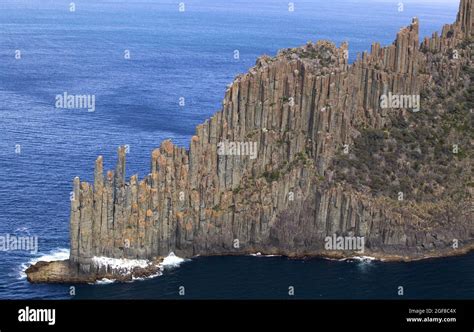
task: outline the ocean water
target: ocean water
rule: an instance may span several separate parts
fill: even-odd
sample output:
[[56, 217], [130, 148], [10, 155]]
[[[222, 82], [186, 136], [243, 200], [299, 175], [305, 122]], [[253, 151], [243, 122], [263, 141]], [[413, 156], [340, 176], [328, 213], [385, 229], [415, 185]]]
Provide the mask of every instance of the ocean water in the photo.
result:
[[[226, 85], [237, 75], [248, 70], [262, 54], [275, 55], [278, 49], [302, 45], [309, 40], [328, 39], [338, 43], [349, 41], [351, 62], [357, 53], [369, 49], [372, 41], [390, 44], [399, 28], [410, 23], [413, 16], [420, 17], [422, 37], [440, 29], [443, 24], [453, 22], [457, 11], [457, 0], [439, 1], [405, 0], [403, 11], [398, 11], [398, 1], [380, 0], [332, 0], [294, 1], [294, 11], [289, 11], [288, 0], [184, 0], [185, 10], [180, 13], [178, 1], [124, 0], [115, 1], [77, 0], [74, 13], [70, 11], [70, 1], [0, 0], [0, 235], [35, 236], [39, 237], [39, 252], [0, 251], [0, 298], [70, 298], [68, 285], [29, 285], [22, 272], [26, 265], [38, 259], [67, 257], [69, 244], [69, 196], [75, 175], [91, 182], [95, 158], [102, 153], [106, 170], [114, 167], [117, 146], [128, 144], [127, 176], [137, 173], [141, 177], [149, 173], [150, 152], [168, 137], [181, 146], [187, 146], [196, 126], [220, 108]], [[289, 286], [295, 286], [295, 297], [316, 298], [393, 298], [399, 285], [405, 286], [407, 298], [474, 298], [474, 254], [464, 256], [410, 263], [341, 262], [318, 259], [294, 260], [278, 257], [199, 257], [165, 270], [161, 277], [127, 284], [115, 284], [78, 286], [76, 298], [177, 298], [177, 287], [184, 285], [188, 298], [278, 298], [287, 296]], [[55, 96], [63, 93], [96, 95], [96, 111], [55, 108]], [[179, 106], [180, 98], [184, 98], [185, 106]], [[131, 59], [124, 59], [125, 52], [129, 52]], [[241, 57], [234, 58], [236, 49]]]

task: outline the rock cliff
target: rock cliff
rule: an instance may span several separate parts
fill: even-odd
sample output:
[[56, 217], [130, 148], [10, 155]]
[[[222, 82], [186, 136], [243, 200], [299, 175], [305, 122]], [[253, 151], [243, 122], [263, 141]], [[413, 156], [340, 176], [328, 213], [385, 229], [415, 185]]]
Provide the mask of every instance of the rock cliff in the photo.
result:
[[96, 160], [93, 185], [75, 178], [70, 220], [71, 251], [69, 263], [72, 269], [86, 275], [98, 272], [93, 257], [148, 259], [165, 256], [172, 251], [181, 256], [254, 253], [258, 252], [299, 257], [317, 255], [340, 257], [355, 255], [355, 250], [333, 251], [324, 246], [327, 236], [356, 236], [365, 238], [365, 254], [387, 259], [413, 259], [454, 254], [469, 250], [474, 245], [472, 155], [473, 87], [474, 71], [472, 67], [472, 0], [461, 0], [457, 22], [443, 26], [442, 32], [419, 42], [418, 19], [399, 31], [393, 44], [385, 47], [375, 43], [352, 64], [348, 63], [348, 45], [343, 43], [339, 48], [327, 41], [311, 42], [302, 47], [282, 50], [275, 57], [261, 56], [248, 73], [238, 76], [226, 91], [222, 109], [196, 128], [188, 150], [165, 140], [152, 154], [150, 174], [140, 181], [136, 175], [125, 179], [126, 155], [124, 146], [119, 148], [116, 169], [104, 173], [102, 156]]

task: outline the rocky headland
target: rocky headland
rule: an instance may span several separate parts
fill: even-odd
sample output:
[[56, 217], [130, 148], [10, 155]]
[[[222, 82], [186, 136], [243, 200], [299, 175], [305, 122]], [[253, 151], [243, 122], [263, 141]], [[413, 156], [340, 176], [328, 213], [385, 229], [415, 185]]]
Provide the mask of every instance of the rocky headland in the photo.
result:
[[[74, 179], [74, 198], [71, 203], [70, 226], [70, 258], [66, 261], [35, 264], [26, 271], [30, 282], [92, 282], [100, 278], [127, 279], [134, 278], [129, 272], [124, 278], [95, 263], [98, 257], [121, 259], [156, 261], [172, 252], [181, 257], [200, 255], [234, 255], [260, 252], [295, 257], [318, 256], [341, 258], [361, 255], [359, 248], [336, 250], [327, 247], [327, 236], [364, 238], [363, 255], [389, 260], [412, 260], [465, 253], [474, 247], [472, 148], [473, 143], [474, 71], [472, 64], [473, 0], [461, 0], [457, 20], [420, 43], [418, 19], [399, 31], [393, 44], [385, 47], [375, 43], [352, 64], [348, 64], [348, 44], [337, 47], [329, 41], [309, 42], [303, 47], [282, 50], [274, 57], [262, 56], [248, 73], [238, 76], [226, 91], [222, 109], [196, 128], [189, 150], [165, 141], [152, 153], [150, 174], [140, 181], [136, 175], [125, 178], [126, 155], [124, 146], [119, 148], [116, 169], [104, 173], [102, 156], [97, 158], [93, 184]], [[157, 273], [151, 268], [135, 272], [141, 276]]]

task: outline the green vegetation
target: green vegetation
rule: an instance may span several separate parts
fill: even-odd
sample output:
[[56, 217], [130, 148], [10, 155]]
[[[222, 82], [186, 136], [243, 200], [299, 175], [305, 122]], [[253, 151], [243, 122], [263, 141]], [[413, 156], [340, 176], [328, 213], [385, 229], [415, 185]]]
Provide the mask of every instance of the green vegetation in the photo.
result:
[[233, 194], [239, 194], [237, 193], [241, 192], [242, 189], [240, 185], [238, 186], [232, 190]]
[[271, 172], [266, 171], [262, 174], [265, 179], [270, 183], [274, 181], [278, 181], [281, 175], [280, 171], [276, 170], [272, 171], [269, 171]]
[[297, 153], [291, 162], [283, 161], [280, 166], [280, 170], [266, 171], [261, 175], [266, 179], [266, 181], [270, 183], [274, 181], [278, 181], [283, 175], [288, 174], [292, 170], [298, 165], [309, 165], [310, 160], [305, 150], [301, 152]]
[[[387, 196], [396, 199], [399, 192], [403, 192], [406, 199], [420, 201], [431, 201], [440, 197], [461, 199], [466, 196], [468, 186], [472, 186], [472, 148], [471, 143], [474, 139], [474, 115], [472, 110], [474, 106], [474, 69], [466, 65], [462, 69], [463, 80], [458, 80], [457, 85], [446, 92], [434, 84], [425, 87], [421, 94], [422, 111], [404, 115], [400, 112], [389, 113], [390, 122], [384, 129], [362, 129], [361, 134], [354, 142], [349, 154], [339, 153], [335, 159], [332, 168], [335, 173], [335, 180], [348, 182], [356, 188], [367, 187], [375, 194]], [[444, 80], [442, 76], [435, 80]]]

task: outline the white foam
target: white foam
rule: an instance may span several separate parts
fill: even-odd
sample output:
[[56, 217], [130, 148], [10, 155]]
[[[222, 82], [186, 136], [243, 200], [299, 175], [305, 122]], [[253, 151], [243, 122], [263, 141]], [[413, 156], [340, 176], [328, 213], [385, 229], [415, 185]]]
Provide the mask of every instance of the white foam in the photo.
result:
[[113, 279], [104, 278], [99, 280], [98, 280], [93, 284], [101, 285], [110, 284], [115, 282], [117, 280]]
[[342, 261], [355, 261], [368, 263], [377, 260], [377, 258], [369, 256], [354, 256], [352, 257], [346, 258], [339, 260]]
[[181, 258], [177, 256], [172, 252], [170, 252], [170, 254], [166, 257], [163, 260], [159, 265], [167, 268], [170, 267], [178, 267], [184, 262], [188, 260]]
[[157, 273], [150, 275], [146, 277], [132, 277], [132, 281], [141, 281], [154, 278], [162, 275], [162, 273], [163, 272], [159, 271]]
[[18, 227], [20, 228], [16, 228], [14, 231], [15, 233], [18, 232], [25, 232], [29, 234], [30, 232], [29, 233], [29, 228], [27, 227]]
[[102, 256], [94, 256], [92, 259], [93, 264], [97, 267], [101, 268], [104, 267], [108, 269], [108, 270], [112, 270], [123, 274], [127, 274], [137, 267], [141, 268], [145, 268], [152, 264], [149, 260], [139, 259], [129, 259], [113, 258]]
[[70, 254], [70, 250], [66, 248], [59, 248], [53, 250], [48, 253], [37, 253], [36, 256], [26, 263], [22, 263], [20, 267], [19, 279], [25, 279], [26, 275], [25, 270], [30, 266], [35, 264], [40, 261], [50, 262], [53, 261], [59, 261], [68, 259]]
[[32, 264], [42, 261], [50, 262], [53, 261], [65, 260], [69, 259], [70, 251], [69, 249], [65, 248], [58, 248], [60, 249], [53, 250], [47, 254], [43, 254], [39, 253], [40, 257], [35, 258], [31, 260]]
[[383, 259], [379, 259], [371, 256], [353, 256], [349, 257], [342, 258], [320, 257], [326, 260], [344, 262], [356, 262], [369, 263], [373, 261], [383, 261]]
[[260, 252], [258, 252], [254, 254], [250, 254], [250, 256], [257, 257], [282, 257], [279, 255], [264, 255]]
[[[137, 267], [141, 268], [145, 268], [153, 264], [151, 261], [143, 259], [127, 259], [113, 258], [102, 256], [94, 256], [92, 259], [94, 265], [100, 268], [105, 266], [108, 270], [112, 270], [116, 273], [125, 274], [131, 273], [133, 269]], [[47, 262], [64, 260], [69, 259], [70, 250], [65, 248], [59, 248], [46, 253], [38, 253], [37, 256], [26, 263], [21, 264], [20, 268], [19, 279], [25, 279], [26, 275], [25, 270], [30, 266], [35, 264], [40, 261], [45, 261]], [[144, 278], [132, 278], [132, 280], [143, 280], [161, 276], [164, 268], [174, 268], [179, 267], [182, 263], [188, 260], [177, 256], [172, 251], [159, 265], [159, 272]], [[109, 284], [114, 282], [117, 280], [104, 278], [95, 282], [95, 284], [100, 285]]]
[[[102, 257], [93, 257], [93, 261], [96, 266], [101, 267], [107, 267], [109, 270], [113, 269], [115, 273], [127, 274], [132, 272], [135, 267], [145, 268], [153, 264], [151, 261], [142, 259], [120, 259], [101, 256]], [[159, 269], [156, 273], [146, 277], [132, 277], [132, 281], [141, 281], [157, 277], [163, 275], [162, 271], [166, 268], [172, 268], [179, 267], [182, 263], [188, 260], [176, 256], [172, 251], [168, 256], [164, 258], [162, 262], [158, 265]], [[117, 280], [103, 278], [105, 279], [99, 280], [94, 284], [99, 285], [109, 284]]]

